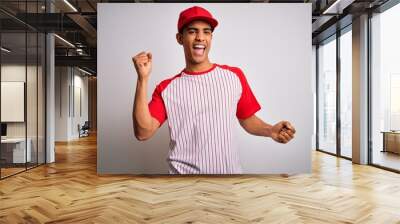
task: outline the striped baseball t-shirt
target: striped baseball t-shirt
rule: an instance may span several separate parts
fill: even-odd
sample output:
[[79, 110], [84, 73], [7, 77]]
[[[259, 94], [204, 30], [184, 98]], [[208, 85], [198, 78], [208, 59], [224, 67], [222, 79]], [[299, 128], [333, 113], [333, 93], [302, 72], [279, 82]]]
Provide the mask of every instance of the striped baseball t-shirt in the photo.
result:
[[233, 132], [235, 118], [244, 119], [250, 117], [261, 108], [250, 88], [242, 71], [236, 67], [214, 64], [209, 70], [201, 72], [190, 72], [185, 70], [171, 78], [165, 80], [158, 84], [153, 93], [149, 106], [150, 114], [160, 122], [160, 127], [167, 119], [170, 132], [170, 148], [167, 160], [170, 174], [237, 174], [242, 172], [237, 150], [234, 143]]

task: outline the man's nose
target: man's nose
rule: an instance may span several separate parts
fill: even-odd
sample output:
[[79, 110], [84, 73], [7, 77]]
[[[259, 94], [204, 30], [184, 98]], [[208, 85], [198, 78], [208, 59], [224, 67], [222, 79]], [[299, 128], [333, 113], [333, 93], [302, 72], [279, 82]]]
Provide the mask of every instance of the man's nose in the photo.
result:
[[204, 39], [204, 34], [202, 32], [198, 32], [196, 36], [196, 40], [199, 41], [205, 40]]

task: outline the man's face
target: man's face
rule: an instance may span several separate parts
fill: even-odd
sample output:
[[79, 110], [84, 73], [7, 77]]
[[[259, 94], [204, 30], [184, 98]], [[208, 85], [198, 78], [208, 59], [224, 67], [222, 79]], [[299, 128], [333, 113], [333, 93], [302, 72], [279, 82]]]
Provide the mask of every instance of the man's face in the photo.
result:
[[177, 36], [177, 40], [179, 44], [183, 45], [184, 50], [186, 59], [187, 60], [194, 64], [199, 64], [207, 60], [208, 60], [208, 54], [211, 47], [212, 33], [212, 29], [210, 25], [203, 21], [197, 20], [192, 22], [184, 28], [182, 34], [178, 33]]

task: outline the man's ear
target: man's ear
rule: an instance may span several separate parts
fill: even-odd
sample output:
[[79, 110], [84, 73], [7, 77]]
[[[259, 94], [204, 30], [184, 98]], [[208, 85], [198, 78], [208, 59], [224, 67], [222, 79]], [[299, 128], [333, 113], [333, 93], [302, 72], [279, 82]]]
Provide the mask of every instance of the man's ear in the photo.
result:
[[181, 33], [177, 33], [176, 35], [176, 39], [179, 44], [182, 45], [183, 45], [183, 39], [182, 41], [183, 35]]

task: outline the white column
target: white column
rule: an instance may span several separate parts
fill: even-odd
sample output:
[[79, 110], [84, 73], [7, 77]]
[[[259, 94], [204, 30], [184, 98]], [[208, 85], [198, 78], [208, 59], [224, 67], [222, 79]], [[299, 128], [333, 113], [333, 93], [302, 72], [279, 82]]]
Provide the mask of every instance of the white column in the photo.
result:
[[[50, 33], [46, 35], [46, 63], [47, 61], [46, 68], [46, 163], [50, 163], [55, 162], [55, 146], [54, 142], [55, 126], [55, 47], [54, 34]], [[47, 12], [54, 12], [54, 7], [51, 1], [46, 1]]]
[[47, 90], [46, 94], [47, 98], [46, 119], [46, 131], [47, 129], [46, 136], [46, 141], [47, 145], [46, 152], [46, 163], [51, 163], [55, 161], [55, 147], [54, 143], [55, 125], [55, 74], [54, 70], [55, 66], [55, 52], [54, 35], [50, 33], [46, 36], [47, 53], [46, 51], [47, 69], [47, 75], [46, 79], [47, 85]]
[[352, 93], [353, 95], [352, 106], [352, 162], [359, 164], [367, 164], [368, 160], [368, 107], [368, 68], [368, 41], [367, 37], [368, 33], [368, 17], [366, 14], [354, 19], [353, 18], [352, 31], [352, 60], [353, 64], [352, 71], [353, 75], [352, 84]]

